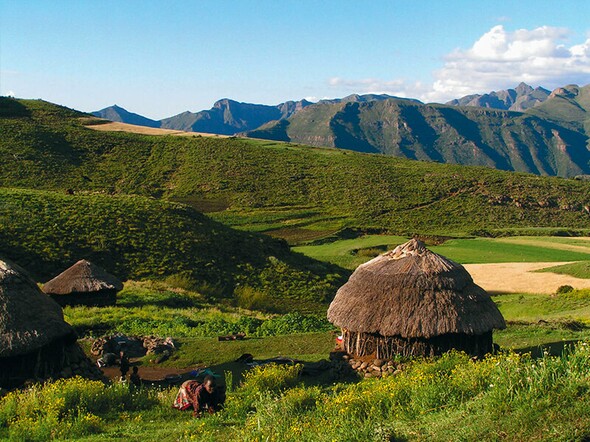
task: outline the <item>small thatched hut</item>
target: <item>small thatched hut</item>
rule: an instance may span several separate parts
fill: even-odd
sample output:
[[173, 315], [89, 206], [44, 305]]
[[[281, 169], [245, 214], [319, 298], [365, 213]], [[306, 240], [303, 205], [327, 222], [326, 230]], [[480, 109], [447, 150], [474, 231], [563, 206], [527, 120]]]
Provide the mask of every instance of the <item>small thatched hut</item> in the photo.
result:
[[122, 290], [123, 286], [122, 282], [114, 276], [108, 273], [103, 269], [84, 259], [79, 261], [69, 268], [48, 282], [43, 287], [43, 291], [54, 299], [60, 306], [73, 305], [104, 306], [111, 305], [115, 305], [117, 292]]
[[421, 355], [437, 355], [454, 348], [475, 355], [482, 355], [493, 350], [492, 329], [505, 329], [505, 322], [497, 307], [486, 292], [474, 283], [471, 277], [464, 267], [427, 249], [422, 242], [414, 239], [358, 267], [347, 283], [339, 289], [328, 311], [328, 320], [342, 328], [344, 350], [356, 356], [374, 355], [381, 359], [387, 359], [397, 354], [408, 356]]
[[[4, 260], [0, 260], [0, 387], [7, 388], [18, 386], [28, 379], [42, 379], [75, 374], [70, 365], [75, 362], [77, 368], [81, 368], [86, 359], [83, 352], [76, 342], [76, 336], [71, 326], [64, 321], [62, 308], [41, 291], [33, 280], [19, 266]], [[88, 374], [99, 375], [95, 370], [92, 374], [89, 366], [84, 366]]]

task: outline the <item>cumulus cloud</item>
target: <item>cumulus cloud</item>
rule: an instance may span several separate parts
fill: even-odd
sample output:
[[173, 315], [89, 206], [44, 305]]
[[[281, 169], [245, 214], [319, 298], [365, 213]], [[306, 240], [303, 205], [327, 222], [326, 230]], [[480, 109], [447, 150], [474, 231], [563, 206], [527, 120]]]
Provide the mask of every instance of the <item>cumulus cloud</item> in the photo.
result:
[[419, 98], [423, 101], [444, 101], [470, 94], [487, 92], [516, 86], [519, 82], [525, 82], [534, 86], [540, 85], [550, 89], [572, 83], [584, 85], [590, 83], [590, 37], [583, 43], [568, 46], [569, 31], [564, 28], [545, 26], [530, 30], [522, 29], [507, 31], [503, 25], [497, 25], [484, 34], [468, 49], [457, 49], [445, 57], [443, 67], [433, 73], [434, 80], [432, 84], [408, 83], [400, 79], [383, 81], [375, 79], [348, 80], [336, 77], [329, 80], [329, 85], [335, 88], [352, 90], [365, 93], [382, 93]]
[[552, 88], [570, 83], [587, 84], [590, 80], [590, 38], [583, 43], [568, 47], [564, 43], [570, 35], [567, 29], [544, 26], [532, 30], [520, 29], [512, 32], [506, 31], [502, 24], [494, 27], [475, 42], [472, 47], [466, 50], [458, 49], [447, 56], [443, 67], [434, 74], [436, 80], [428, 97], [434, 100], [447, 99], [475, 92], [486, 92], [490, 90], [511, 87], [522, 81], [531, 84]]

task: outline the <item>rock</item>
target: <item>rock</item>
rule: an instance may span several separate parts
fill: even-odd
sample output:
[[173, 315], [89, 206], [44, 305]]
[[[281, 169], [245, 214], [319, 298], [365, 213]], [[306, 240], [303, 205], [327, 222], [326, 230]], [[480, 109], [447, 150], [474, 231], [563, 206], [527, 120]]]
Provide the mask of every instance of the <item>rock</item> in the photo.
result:
[[365, 369], [369, 366], [368, 362], [364, 362], [360, 365], [360, 369], [364, 370]]
[[376, 359], [373, 361], [373, 365], [377, 367], [380, 367], [384, 365], [385, 363], [385, 361], [381, 359]]
[[370, 378], [372, 377], [371, 373], [368, 372], [364, 374], [365, 379], [366, 378]]

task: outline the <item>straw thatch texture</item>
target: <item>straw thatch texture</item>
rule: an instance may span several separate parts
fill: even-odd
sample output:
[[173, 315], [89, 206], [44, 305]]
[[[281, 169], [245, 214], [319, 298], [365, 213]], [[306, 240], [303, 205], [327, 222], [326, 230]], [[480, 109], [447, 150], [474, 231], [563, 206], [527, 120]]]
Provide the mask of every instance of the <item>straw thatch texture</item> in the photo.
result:
[[103, 290], [114, 290], [118, 291], [122, 290], [123, 286], [122, 282], [114, 276], [108, 273], [103, 269], [92, 263], [84, 259], [77, 262], [72, 266], [51, 280], [44, 284], [43, 288], [44, 292], [48, 294], [65, 295], [74, 293], [95, 292]]
[[41, 292], [33, 280], [19, 266], [4, 260], [0, 260], [0, 358], [8, 358], [33, 352], [41, 348], [63, 339], [76, 339], [72, 327], [64, 321], [62, 309], [50, 298]]
[[[412, 340], [417, 347], [436, 337], [445, 336], [444, 340], [438, 339], [437, 349], [427, 351], [439, 353], [449, 340], [456, 340], [456, 335], [483, 336], [495, 329], [505, 328], [505, 321], [494, 303], [486, 292], [474, 283], [470, 275], [461, 265], [430, 251], [419, 241], [414, 239], [358, 267], [346, 284], [339, 289], [328, 311], [328, 319], [343, 329], [349, 340], [359, 341], [358, 345], [375, 347], [379, 337], [395, 337], [395, 343], [390, 340], [389, 347], [401, 346], [399, 339]], [[472, 342], [466, 347], [479, 345]], [[491, 347], [491, 333], [490, 342], [484, 346]]]
[[124, 288], [122, 282], [114, 276], [108, 273], [103, 269], [86, 260], [81, 260], [48, 282], [43, 287], [43, 291], [49, 295], [62, 306], [69, 305], [114, 305], [116, 302], [116, 293]]

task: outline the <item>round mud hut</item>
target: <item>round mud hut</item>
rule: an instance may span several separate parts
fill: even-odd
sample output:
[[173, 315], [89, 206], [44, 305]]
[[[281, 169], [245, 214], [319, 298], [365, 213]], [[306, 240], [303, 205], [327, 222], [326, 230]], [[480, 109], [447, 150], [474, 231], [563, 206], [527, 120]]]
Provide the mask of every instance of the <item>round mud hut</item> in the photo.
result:
[[493, 350], [492, 329], [505, 329], [505, 320], [485, 290], [475, 284], [463, 266], [429, 250], [417, 239], [412, 240], [359, 266], [351, 276], [348, 282], [339, 289], [328, 310], [328, 319], [342, 329], [344, 350], [357, 357], [373, 355], [381, 359], [391, 359], [394, 355], [413, 356], [428, 356], [441, 354], [451, 349], [460, 350], [472, 355], [481, 356]]
[[87, 306], [102, 306], [115, 305], [116, 301], [116, 294], [124, 287], [121, 281], [98, 266], [84, 259], [79, 261], [69, 268], [54, 278], [43, 285], [43, 291], [54, 299], [59, 305], [64, 306], [86, 305]]
[[77, 343], [74, 330], [64, 319], [61, 307], [39, 289], [37, 285], [22, 268], [8, 261], [0, 259], [0, 388], [12, 388], [22, 385], [25, 381], [72, 376], [76, 374], [99, 379], [102, 374], [90, 363]]

